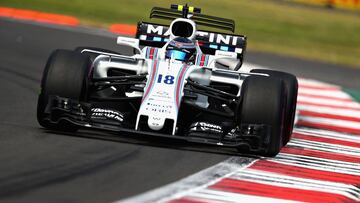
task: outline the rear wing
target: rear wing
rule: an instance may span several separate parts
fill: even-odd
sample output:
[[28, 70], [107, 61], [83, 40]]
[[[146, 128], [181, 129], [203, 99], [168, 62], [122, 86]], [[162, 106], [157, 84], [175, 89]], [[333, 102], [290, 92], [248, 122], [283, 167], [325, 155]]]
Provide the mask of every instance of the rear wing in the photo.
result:
[[[242, 35], [226, 34], [227, 33], [211, 32], [198, 30], [195, 37], [203, 53], [207, 54], [214, 55], [217, 50], [232, 52], [237, 53], [238, 57], [242, 61], [244, 54], [246, 50], [246, 36]], [[136, 36], [140, 41], [140, 45], [142, 46], [163, 47], [169, 39], [170, 34], [169, 27], [165, 25], [143, 22], [139, 22], [137, 26], [137, 31]]]
[[183, 6], [181, 6], [181, 9], [178, 9], [179, 5], [171, 5], [170, 9], [165, 8], [155, 7], [151, 10], [150, 17], [151, 18], [156, 18], [168, 20], [173, 20], [177, 18], [188, 18], [189, 11], [193, 11], [191, 16], [190, 19], [196, 23], [196, 24], [215, 28], [219, 29], [226, 30], [233, 32], [235, 31], [235, 24], [234, 20], [212, 16], [201, 14], [201, 8], [187, 7], [187, 5]]

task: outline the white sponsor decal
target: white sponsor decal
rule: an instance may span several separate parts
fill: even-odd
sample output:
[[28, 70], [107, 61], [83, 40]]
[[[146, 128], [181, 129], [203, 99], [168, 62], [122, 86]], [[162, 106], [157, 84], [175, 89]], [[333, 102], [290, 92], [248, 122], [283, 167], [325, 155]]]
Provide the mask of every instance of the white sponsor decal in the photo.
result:
[[149, 24], [147, 27], [147, 33], [150, 34], [155, 34], [167, 36], [170, 36], [170, 32], [169, 28], [164, 34], [164, 27], [162, 26], [156, 26]]
[[[198, 36], [204, 37], [208, 37], [210, 43], [214, 43], [225, 44], [235, 46], [237, 45], [237, 41], [238, 37], [237, 36], [225, 35], [221, 34], [204, 32], [200, 31], [197, 31], [196, 34]], [[164, 29], [165, 30], [163, 26], [157, 26], [149, 24], [147, 26], [147, 30], [146, 30], [148, 34], [155, 34], [165, 36], [170, 36], [170, 29], [167, 29], [164, 33]]]
[[198, 129], [196, 128], [200, 128], [203, 131], [213, 131], [218, 133], [222, 133], [222, 129], [221, 126], [209, 123], [203, 122], [197, 122], [193, 125], [195, 126], [190, 130], [192, 130], [196, 131]]
[[93, 117], [105, 117], [110, 119], [114, 119], [118, 121], [123, 122], [124, 118], [124, 116], [120, 113], [116, 111], [107, 109], [96, 108], [92, 108], [94, 109], [91, 109], [92, 114], [90, 115]]
[[237, 54], [238, 53], [225, 51], [217, 50], [216, 49], [215, 56], [223, 57], [236, 58], [237, 56]]

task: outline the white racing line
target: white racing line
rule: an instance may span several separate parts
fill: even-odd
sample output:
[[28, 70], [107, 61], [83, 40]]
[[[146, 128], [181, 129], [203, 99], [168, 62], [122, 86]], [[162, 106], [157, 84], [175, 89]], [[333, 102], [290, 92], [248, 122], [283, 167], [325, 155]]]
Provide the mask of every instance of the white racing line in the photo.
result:
[[[130, 198], [117, 201], [115, 203], [169, 202], [173, 203], [236, 202], [360, 202], [360, 122], [359, 118], [360, 104], [352, 100], [350, 96], [341, 91], [340, 87], [313, 80], [299, 78], [299, 92], [296, 123], [298, 123], [294, 130], [293, 138], [277, 157], [271, 158], [251, 158], [235, 156], [204, 170], [175, 182]], [[255, 69], [266, 69], [266, 67], [250, 64], [244, 64], [241, 70], [248, 71]]]
[[222, 162], [211, 167], [189, 176], [176, 182], [166, 185], [162, 187], [131, 198], [118, 201], [118, 203], [136, 203], [159, 202], [166, 202], [173, 199], [183, 196], [194, 191], [204, 189], [208, 186], [222, 179], [235, 173], [235, 172], [251, 165], [256, 159], [252, 158], [234, 157], [230, 157], [230, 158]]

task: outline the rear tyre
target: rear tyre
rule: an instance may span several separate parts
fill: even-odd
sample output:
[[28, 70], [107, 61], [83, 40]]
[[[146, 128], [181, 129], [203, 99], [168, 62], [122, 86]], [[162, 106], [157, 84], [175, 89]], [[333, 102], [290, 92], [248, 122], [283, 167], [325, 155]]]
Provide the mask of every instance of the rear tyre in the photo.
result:
[[251, 72], [256, 73], [262, 73], [270, 75], [270, 77], [275, 77], [280, 79], [284, 82], [286, 95], [286, 101], [285, 118], [284, 135], [283, 144], [284, 146], [288, 143], [291, 138], [294, 125], [294, 121], [296, 112], [296, 108], [298, 91], [298, 82], [295, 76], [291, 74], [283, 72], [273, 70], [261, 69], [253, 69], [255, 70], [251, 70]]
[[41, 91], [38, 98], [37, 115], [37, 119], [40, 125], [51, 130], [71, 131], [75, 131], [79, 128], [71, 123], [63, 122], [54, 124], [45, 119], [49, 116], [45, 113], [45, 109], [48, 103], [50, 95], [54, 95], [80, 101], [86, 100], [86, 95], [88, 83], [88, 75], [91, 63], [89, 57], [74, 51], [64, 50], [55, 50], [50, 56], [45, 67], [41, 83]]
[[270, 138], [268, 142], [267, 147], [263, 152], [258, 153], [259, 155], [272, 157], [279, 153], [282, 146], [283, 131], [284, 113], [284, 86], [282, 81], [277, 78], [270, 77], [256, 76], [250, 76], [246, 78], [243, 84], [241, 96], [242, 100], [242, 104], [240, 112], [240, 124], [262, 124], [270, 126]]

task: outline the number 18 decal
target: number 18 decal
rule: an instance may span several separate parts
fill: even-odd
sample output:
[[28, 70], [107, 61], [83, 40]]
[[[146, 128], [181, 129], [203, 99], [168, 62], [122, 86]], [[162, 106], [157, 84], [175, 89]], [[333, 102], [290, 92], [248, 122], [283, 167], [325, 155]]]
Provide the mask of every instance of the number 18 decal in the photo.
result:
[[161, 75], [160, 73], [157, 81], [158, 83], [162, 83], [162, 82], [166, 84], [170, 84], [168, 85], [174, 84], [174, 76], [168, 75], [167, 74], [164, 78], [162, 74]]

